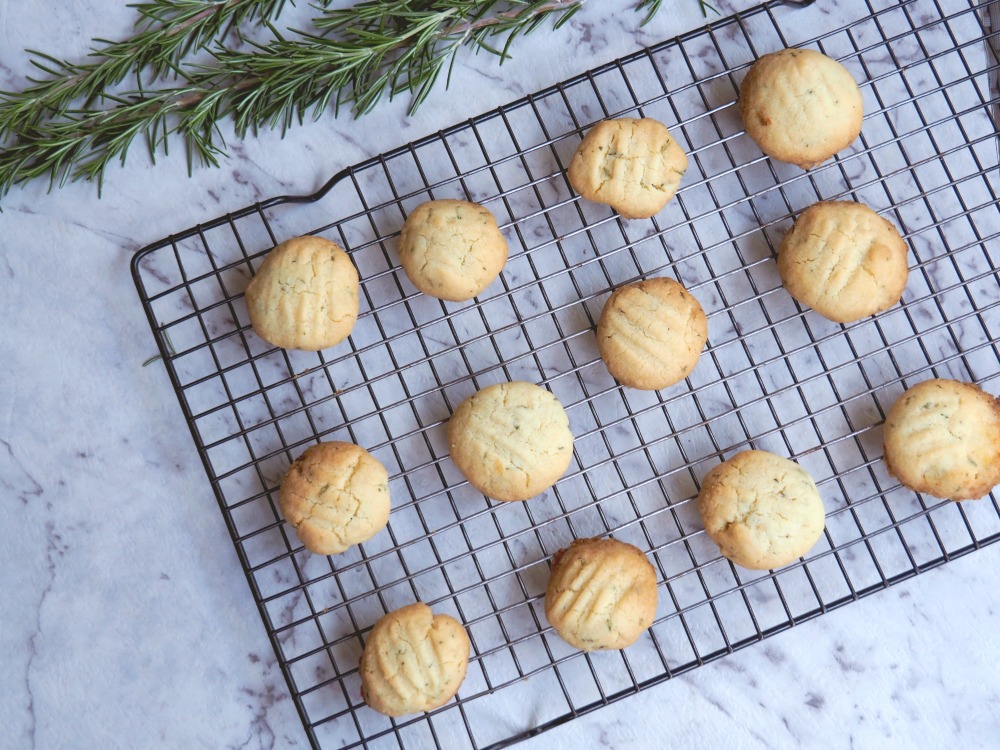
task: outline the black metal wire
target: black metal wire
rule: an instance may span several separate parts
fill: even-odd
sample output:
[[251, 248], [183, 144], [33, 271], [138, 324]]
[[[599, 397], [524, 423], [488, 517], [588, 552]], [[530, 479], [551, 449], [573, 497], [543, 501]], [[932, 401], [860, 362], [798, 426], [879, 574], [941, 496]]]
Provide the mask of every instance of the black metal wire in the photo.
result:
[[[1000, 380], [1000, 217], [992, 109], [1000, 97], [988, 84], [1000, 67], [974, 0], [867, 0], [862, 19], [814, 37], [803, 34], [794, 9], [776, 0], [587, 72], [496, 110], [339, 172], [312, 196], [277, 196], [147, 246], [132, 261], [137, 289], [297, 710], [313, 747], [508, 746], [1000, 539], [1000, 507], [996, 493], [975, 503], [942, 502], [906, 491], [883, 468], [879, 432], [887, 408], [906, 386], [926, 377], [955, 377], [995, 386]], [[776, 278], [775, 242], [797, 212], [815, 200], [850, 197], [890, 214], [912, 247], [910, 282], [900, 307], [847, 326], [829, 323], [791, 301]], [[449, 462], [441, 427], [461, 398], [491, 382], [523, 378], [549, 386], [567, 408], [576, 437], [574, 463], [554, 489], [526, 503], [492, 504], [473, 491]], [[701, 530], [693, 502], [701, 476], [719, 460], [744, 447], [770, 448], [800, 461], [815, 474], [828, 508], [825, 536], [805, 560], [766, 574], [743, 571], [722, 557]], [[862, 82], [867, 114], [858, 144], [806, 174], [766, 160], [744, 137], [732, 104], [740, 79], [753, 59], [772, 48], [809, 45], [842, 60]], [[362, 314], [348, 343], [319, 354], [274, 350], [250, 330], [241, 291], [266, 252], [281, 239], [307, 232], [323, 232], [347, 247], [362, 276]], [[581, 655], [551, 633], [541, 607], [550, 556], [575, 537], [613, 534], [646, 550], [657, 570], [661, 595], [657, 621], [638, 644], [622, 652]], [[687, 383], [656, 393], [631, 392], [612, 381], [597, 355], [592, 329], [608, 292], [625, 282], [665, 272], [682, 280], [710, 315], [710, 343]], [[279, 517], [275, 493], [289, 461], [318, 439], [345, 439], [365, 446], [389, 467], [393, 508], [388, 531], [336, 558], [309, 555]], [[362, 705], [356, 664], [367, 632], [381, 614], [416, 599], [459, 617], [471, 634], [473, 657], [458, 699], [429, 714], [389, 720]], [[675, 202], [653, 220], [632, 223], [572, 195], [564, 170], [584, 131], [596, 120], [625, 114], [661, 118], [688, 149], [692, 165]], [[485, 203], [498, 216], [512, 250], [502, 278], [472, 304], [443, 303], [415, 292], [396, 262], [394, 244], [407, 213], [424, 199], [455, 196]]]

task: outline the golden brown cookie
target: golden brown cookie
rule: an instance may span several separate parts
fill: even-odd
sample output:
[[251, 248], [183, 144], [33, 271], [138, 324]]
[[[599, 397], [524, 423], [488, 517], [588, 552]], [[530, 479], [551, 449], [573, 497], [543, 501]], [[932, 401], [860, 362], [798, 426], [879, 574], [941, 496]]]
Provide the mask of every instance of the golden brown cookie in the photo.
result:
[[648, 218], [659, 212], [675, 194], [688, 165], [688, 157], [663, 124], [653, 119], [618, 118], [598, 122], [586, 135], [572, 158], [567, 175], [572, 188], [585, 199], [611, 206], [625, 219]]
[[577, 540], [554, 556], [545, 598], [545, 616], [561, 637], [571, 645], [585, 651], [604, 649], [622, 649], [634, 643], [653, 622], [657, 606], [657, 591], [655, 570], [642, 551], [632, 545], [612, 539], [593, 538]]
[[373, 709], [391, 717], [431, 710], [448, 702], [457, 692], [465, 676], [470, 653], [470, 641], [464, 628], [456, 619], [444, 614], [433, 615], [430, 607], [422, 603], [415, 603], [390, 612], [377, 622], [368, 636], [360, 661], [360, 673], [363, 699]]
[[572, 458], [573, 438], [565, 410], [553, 394], [540, 386], [521, 381], [513, 381], [484, 388], [463, 401], [454, 412], [447, 428], [451, 457], [463, 474], [475, 488], [489, 497], [503, 501], [520, 501], [533, 497], [554, 485], [565, 472]]
[[616, 289], [605, 304], [597, 328], [599, 351], [612, 376], [625, 385], [642, 390], [656, 390], [670, 386], [686, 378], [693, 369], [707, 340], [707, 319], [700, 304], [680, 283], [670, 278], [659, 277], [636, 282]]
[[351, 443], [331, 441], [311, 446], [290, 465], [279, 491], [279, 505], [285, 520], [294, 527], [301, 541], [312, 552], [325, 555], [339, 554], [354, 545], [369, 539], [386, 526], [390, 511], [390, 500], [387, 471], [382, 464], [364, 449]]
[[899, 302], [908, 278], [907, 245], [893, 225], [863, 204], [847, 201], [829, 201], [814, 204], [804, 211], [784, 238], [778, 254], [778, 269], [786, 289], [796, 300], [835, 322], [847, 323], [884, 311]]
[[479, 204], [451, 199], [429, 201], [418, 206], [408, 217], [402, 229], [399, 246], [401, 264], [413, 284], [424, 293], [444, 300], [461, 301], [470, 299], [481, 293], [499, 275], [508, 258], [507, 244], [491, 212]]
[[863, 101], [857, 84], [849, 72], [842, 64], [814, 50], [790, 48], [764, 55], [752, 65], [740, 87], [738, 106], [747, 134], [755, 141], [764, 153], [778, 160], [808, 169], [828, 159], [851, 144], [862, 131]]
[[713, 468], [705, 477], [698, 497], [700, 514], [706, 531], [719, 547], [723, 555], [742, 567], [763, 570], [777, 568], [792, 562], [809, 551], [819, 539], [825, 526], [824, 506], [812, 477], [794, 462], [767, 451], [750, 450], [739, 453]]
[[890, 409], [884, 428], [884, 457], [890, 473], [912, 490], [945, 499], [959, 500], [981, 498], [1000, 482], [1000, 401], [975, 384], [945, 379], [934, 379], [919, 383], [903, 393]]
[[337, 344], [349, 335], [357, 319], [359, 307], [359, 276], [348, 255], [335, 242], [316, 236], [302, 236], [283, 242], [270, 251], [246, 289], [246, 302], [252, 326], [260, 337], [273, 345], [287, 349], [320, 350]]

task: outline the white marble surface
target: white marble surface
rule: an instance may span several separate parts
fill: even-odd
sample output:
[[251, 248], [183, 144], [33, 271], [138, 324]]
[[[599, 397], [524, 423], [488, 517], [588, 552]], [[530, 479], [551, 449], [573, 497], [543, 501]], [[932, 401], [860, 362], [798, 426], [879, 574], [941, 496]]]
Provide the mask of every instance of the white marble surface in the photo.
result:
[[[407, 119], [403, 100], [384, 106], [361, 122], [330, 118], [292, 129], [283, 141], [273, 132], [231, 147], [232, 156], [219, 170], [198, 170], [188, 179], [183, 158], [164, 160], [153, 169], [137, 148], [124, 168], [111, 168], [100, 200], [90, 184], [74, 184], [49, 194], [39, 181], [8, 195], [0, 215], [0, 622], [0, 748], [305, 748], [304, 736], [166, 374], [160, 365], [141, 366], [156, 351], [128, 270], [131, 253], [148, 242], [273, 194], [311, 191], [337, 170], [703, 22], [693, 0], [677, 0], [640, 32], [629, 2], [590, 2], [572, 24], [521, 40], [502, 70], [488, 56], [463, 57], [456, 66], [450, 94], [439, 90], [416, 116]], [[992, 747], [1000, 734], [1000, 594], [996, 585], [1000, 546], [991, 547], [526, 742], [523, 747], [742, 747]], [[34, 4], [0, 1], [0, 87], [17, 89], [29, 67], [19, 50], [30, 46], [72, 57], [84, 53], [92, 36], [121, 37], [133, 18], [124, 5], [81, 0]], [[725, 13], [752, 3], [717, 2]]]

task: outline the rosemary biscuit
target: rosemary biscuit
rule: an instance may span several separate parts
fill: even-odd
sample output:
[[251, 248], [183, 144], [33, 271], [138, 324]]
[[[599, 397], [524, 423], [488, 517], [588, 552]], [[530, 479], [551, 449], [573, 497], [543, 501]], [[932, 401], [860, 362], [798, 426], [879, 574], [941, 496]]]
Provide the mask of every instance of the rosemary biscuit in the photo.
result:
[[783, 239], [778, 256], [778, 269], [786, 290], [798, 301], [812, 308], [830, 320], [842, 323], [854, 321], [888, 309], [900, 301], [908, 279], [907, 245], [893, 225], [865, 205], [849, 201], [828, 201], [814, 204], [803, 212]]
[[447, 433], [451, 457], [462, 473], [476, 489], [489, 497], [503, 501], [520, 501], [533, 497], [554, 485], [567, 469], [572, 458], [573, 438], [565, 410], [553, 394], [539, 386], [521, 380], [489, 386], [468, 397], [457, 407], [448, 424]]
[[863, 101], [858, 85], [848, 70], [840, 63], [815, 50], [790, 48], [764, 55], [754, 62], [740, 86], [738, 109], [747, 133], [758, 145], [764, 153], [780, 161], [794, 164], [805, 170], [825, 161], [851, 144], [861, 132], [863, 115]]
[[670, 278], [658, 277], [632, 283], [616, 289], [606, 302], [597, 326], [597, 337], [600, 354], [612, 376], [625, 385], [642, 390], [656, 390], [670, 386], [686, 378], [693, 369], [707, 340], [707, 319], [699, 302], [678, 282]]
[[888, 470], [908, 488], [944, 499], [959, 500], [981, 498], [1000, 482], [1000, 401], [975, 384], [945, 379], [932, 379], [918, 384], [905, 391], [890, 409], [884, 427], [884, 456]]
[[443, 614], [433, 615], [431, 608], [422, 603], [415, 603], [390, 612], [381, 618], [371, 630], [360, 659], [361, 696], [372, 709], [391, 717], [431, 710], [448, 702], [457, 692], [465, 676], [470, 654], [470, 640], [463, 626], [454, 618]]
[[309, 448], [290, 465], [279, 491], [279, 506], [286, 521], [295, 528], [297, 534], [307, 549], [318, 554], [329, 555], [342, 553], [351, 546], [368, 540], [386, 526], [390, 511], [390, 498], [387, 472], [384, 466], [364, 449], [351, 443], [332, 441], [320, 443]]
[[559, 635], [571, 645], [585, 651], [605, 649], [622, 649], [634, 643], [653, 622], [657, 606], [657, 591], [655, 570], [642, 551], [632, 545], [612, 539], [593, 538], [577, 540], [554, 556], [545, 598], [545, 616]]
[[618, 118], [599, 122], [587, 133], [572, 158], [567, 175], [573, 190], [588, 200], [608, 205], [627, 219], [648, 218], [659, 212], [675, 194], [688, 165], [688, 156], [663, 124], [653, 119]]
[[699, 510], [706, 532], [719, 547], [723, 555], [738, 565], [750, 569], [767, 570], [783, 566], [804, 555], [819, 540], [825, 525], [824, 506], [812, 476], [794, 462], [767, 451], [749, 450], [739, 453], [713, 468], [704, 478], [698, 498]]
[[449, 199], [429, 201], [418, 206], [408, 217], [403, 227], [398, 247], [402, 267], [413, 284], [424, 293], [444, 300], [463, 301], [475, 297], [497, 278], [508, 258], [508, 247], [492, 213], [481, 205], [466, 201]]
[[246, 301], [251, 323], [257, 334], [267, 342], [286, 349], [319, 350], [338, 344], [349, 335], [357, 319], [359, 307], [359, 276], [349, 257], [338, 244], [321, 237], [303, 236], [285, 241], [270, 251], [246, 289]]

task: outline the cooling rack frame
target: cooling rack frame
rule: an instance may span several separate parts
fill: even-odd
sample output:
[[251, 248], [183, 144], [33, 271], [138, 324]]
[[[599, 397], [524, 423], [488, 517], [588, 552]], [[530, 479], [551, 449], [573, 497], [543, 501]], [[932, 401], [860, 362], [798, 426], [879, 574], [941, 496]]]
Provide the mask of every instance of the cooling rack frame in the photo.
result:
[[[314, 194], [271, 198], [173, 235], [138, 251], [131, 267], [143, 307], [309, 740], [317, 747], [450, 746], [503, 748], [999, 540], [998, 494], [973, 503], [945, 503], [901, 488], [883, 469], [879, 430], [887, 408], [904, 387], [931, 376], [973, 380], [997, 390], [1000, 372], [1000, 272], [996, 134], [989, 112], [999, 99], [988, 83], [999, 67], [978, 5], [971, 0], [866, 1], [863, 18], [809, 38], [790, 21], [801, 11], [771, 1], [623, 58], [339, 172]], [[816, 199], [862, 199], [894, 221], [911, 245], [911, 277], [902, 305], [872, 319], [841, 327], [797, 306], [779, 287], [774, 252], [793, 215]], [[463, 395], [503, 379], [531, 379], [555, 391], [567, 407], [578, 443], [574, 463], [554, 490], [524, 504], [492, 504], [470, 489], [448, 460], [441, 426]], [[817, 478], [827, 506], [827, 529], [817, 549], [792, 566], [760, 574], [736, 568], [706, 540], [691, 506], [701, 476], [716, 462], [747, 446], [771, 449], [802, 462]], [[743, 135], [732, 106], [739, 79], [758, 54], [792, 44], [814, 47], [842, 60], [862, 83], [867, 115], [860, 142], [809, 174], [767, 160]], [[540, 604], [549, 556], [576, 536], [611, 534], [644, 548], [657, 568], [661, 609], [648, 635], [625, 653], [582, 654], [567, 647], [548, 629]], [[272, 245], [305, 232], [324, 233], [347, 248], [362, 275], [362, 312], [350, 342], [317, 354], [276, 350], [253, 336], [242, 301], [243, 286]], [[688, 381], [650, 396], [620, 388], [602, 368], [591, 331], [604, 299], [620, 283], [663, 273], [680, 278], [702, 302], [710, 319], [709, 345]], [[279, 518], [275, 490], [291, 458], [319, 439], [349, 439], [372, 450], [389, 467], [394, 509], [387, 532], [335, 559], [309, 555]], [[380, 614], [416, 598], [457, 616], [470, 630], [474, 655], [458, 699], [430, 713], [390, 721], [362, 705], [355, 662], [365, 635]], [[573, 196], [563, 175], [570, 154], [593, 121], [627, 114], [661, 118], [689, 151], [693, 164], [675, 201], [649, 221], [630, 222]], [[463, 197], [485, 203], [497, 215], [513, 250], [502, 279], [471, 304], [442, 303], [417, 294], [396, 263], [393, 243], [407, 211], [429, 197]]]

